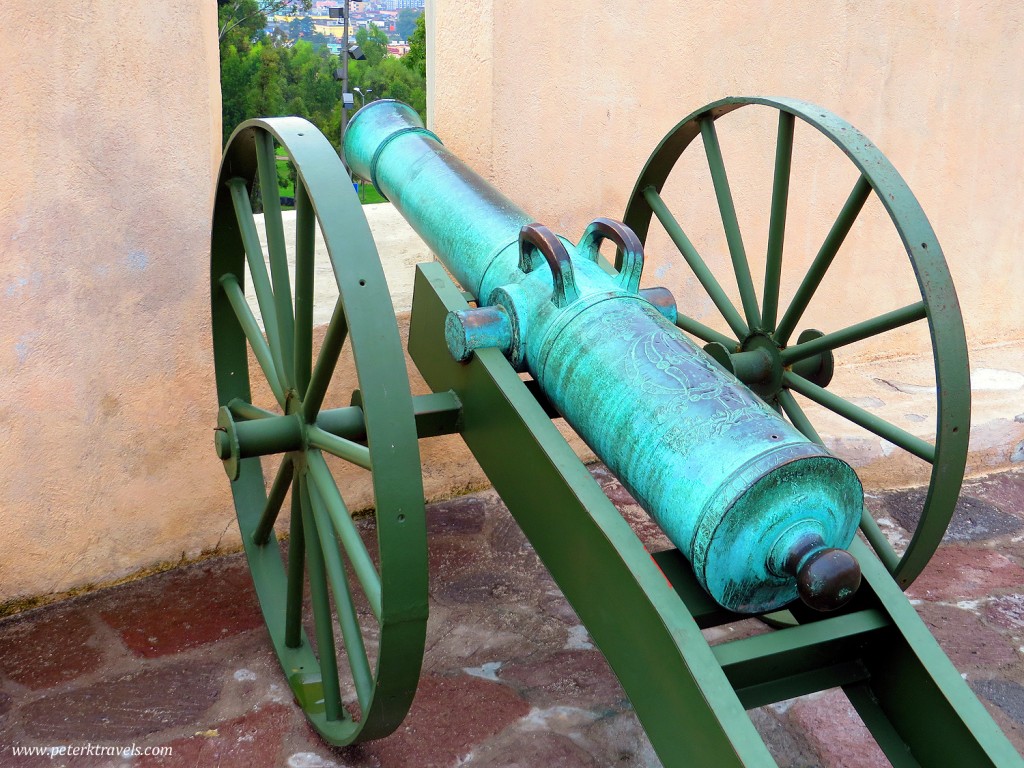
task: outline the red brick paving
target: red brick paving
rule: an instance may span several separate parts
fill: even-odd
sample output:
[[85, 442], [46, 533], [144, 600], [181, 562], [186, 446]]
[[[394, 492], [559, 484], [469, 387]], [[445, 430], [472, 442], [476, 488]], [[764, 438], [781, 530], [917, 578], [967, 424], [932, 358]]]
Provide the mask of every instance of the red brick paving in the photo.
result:
[[909, 591], [911, 597], [932, 600], [954, 601], [989, 596], [995, 591], [1020, 587], [1024, 582], [1024, 569], [1008, 557], [994, 550], [958, 545], [946, 545], [937, 552]]
[[1009, 630], [1017, 634], [1024, 632], [1024, 594], [1011, 594], [994, 597], [988, 601], [985, 607], [984, 614], [988, 622], [997, 627]]
[[791, 721], [817, 749], [823, 764], [835, 768], [889, 768], [890, 764], [861, 721], [847, 698], [838, 689], [799, 699], [787, 713]]
[[540, 658], [532, 658], [503, 665], [498, 672], [499, 679], [520, 689], [528, 700], [539, 706], [553, 706], [565, 701], [572, 701], [574, 706], [593, 709], [610, 702], [625, 708], [626, 694], [599, 651], [595, 650], [562, 650]]
[[1004, 634], [986, 626], [976, 612], [938, 603], [921, 605], [918, 609], [926, 625], [960, 672], [973, 672], [980, 669], [995, 670], [1022, 660], [1022, 656], [1011, 639]]
[[[270, 651], [242, 555], [215, 559], [0, 621], [0, 765], [88, 767], [118, 765], [107, 759], [13, 761], [10, 746], [64, 742], [173, 747], [173, 757], [134, 759], [133, 766], [286, 766], [290, 768], [373, 768], [397, 766], [536, 766], [648, 768], [658, 762], [621, 689], [598, 651], [586, 649], [587, 634], [495, 494], [489, 491], [431, 507], [429, 511], [432, 611], [423, 679], [409, 717], [391, 738], [341, 750], [323, 744], [304, 720]], [[911, 592], [927, 625], [1020, 751], [1024, 748], [1024, 538], [1014, 520], [1024, 519], [1024, 469], [966, 483], [966, 513], [958, 523], [955, 541], [943, 546]], [[833, 692], [755, 711], [750, 714], [781, 768], [884, 766], [845, 697]], [[601, 467], [594, 474], [645, 537], [656, 535], [621, 486]], [[768, 630], [756, 621], [715, 631], [728, 638]], [[913, 492], [889, 493], [886, 509], [909, 508]], [[373, 526], [361, 521], [360, 527], [373, 551]]]
[[45, 689], [61, 683], [70, 681], [99, 668], [102, 662], [101, 644], [94, 636], [93, 624], [89, 616], [82, 610], [56, 608], [34, 620], [14, 620], [5, 625], [0, 644], [0, 671], [14, 682], [35, 690]]
[[488, 744], [473, 753], [471, 765], [480, 768], [538, 768], [538, 766], [556, 766], [560, 768], [599, 768], [604, 764], [597, 762], [596, 758], [570, 738], [564, 735], [542, 731], [522, 732], [514, 733], [514, 741], [500, 740]]
[[361, 745], [359, 750], [363, 755], [377, 758], [382, 766], [415, 766], [425, 768], [440, 768], [453, 765], [478, 745], [530, 712], [530, 706], [512, 689], [501, 684], [462, 674], [451, 677], [427, 675], [422, 677], [413, 706], [406, 720], [395, 734], [387, 739]]
[[142, 756], [135, 765], [139, 768], [193, 768], [197, 766], [245, 766], [249, 768], [275, 768], [281, 765], [281, 752], [284, 739], [293, 725], [295, 712], [292, 707], [280, 704], [270, 704], [251, 711], [239, 717], [218, 723], [194, 735], [169, 742], [165, 745], [173, 750], [169, 756]]
[[216, 664], [179, 662], [172, 665], [142, 669], [108, 680], [101, 680], [81, 687], [50, 693], [34, 700], [20, 708], [25, 734], [36, 739], [88, 741], [102, 738], [115, 741], [129, 740], [193, 722], [217, 701], [223, 681]]
[[159, 592], [150, 599], [134, 599], [100, 612], [103, 620], [119, 633], [123, 641], [135, 654], [147, 658], [161, 657], [225, 639], [241, 632], [261, 627], [263, 622], [249, 573], [241, 562], [227, 568], [204, 564], [172, 572], [161, 579]]
[[445, 502], [443, 506], [437, 505], [428, 508], [426, 519], [426, 525], [428, 536], [448, 534], [476, 534], [482, 531], [486, 521], [487, 503], [479, 493], [461, 497]]

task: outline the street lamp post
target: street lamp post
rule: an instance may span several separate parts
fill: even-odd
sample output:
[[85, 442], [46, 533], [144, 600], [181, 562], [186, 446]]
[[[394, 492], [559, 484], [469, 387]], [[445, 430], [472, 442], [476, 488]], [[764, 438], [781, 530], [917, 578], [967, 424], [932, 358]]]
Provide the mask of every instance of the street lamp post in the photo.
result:
[[345, 0], [342, 8], [333, 7], [329, 9], [331, 18], [343, 18], [344, 22], [343, 41], [341, 54], [342, 60], [342, 66], [335, 70], [334, 76], [336, 80], [341, 82], [342, 90], [339, 139], [342, 144], [348, 121], [348, 110], [354, 108], [353, 94], [348, 91], [349, 75], [349, 59], [365, 60], [365, 55], [357, 44], [349, 44], [349, 22], [350, 0]]
[[[344, 0], [344, 22], [342, 60], [342, 93], [348, 93], [349, 49], [349, 22], [350, 0]], [[340, 120], [340, 137], [343, 142], [345, 132], [348, 120], [348, 113], [343, 99]]]
[[368, 89], [364, 92], [358, 87], [353, 88], [354, 92], [359, 93], [360, 97], [360, 108], [365, 105], [368, 95], [372, 93], [372, 89]]

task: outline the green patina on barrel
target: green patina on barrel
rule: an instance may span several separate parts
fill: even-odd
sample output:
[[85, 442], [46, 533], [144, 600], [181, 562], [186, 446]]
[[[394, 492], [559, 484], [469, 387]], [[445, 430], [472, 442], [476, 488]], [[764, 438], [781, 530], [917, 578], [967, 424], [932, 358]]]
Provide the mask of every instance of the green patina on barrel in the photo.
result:
[[[831, 609], [851, 597], [860, 577], [852, 557], [829, 550], [847, 547], [854, 537], [863, 507], [863, 491], [852, 468], [803, 436], [688, 339], [637, 286], [643, 255], [631, 232], [606, 220], [577, 246], [531, 223], [533, 219], [445, 149], [409, 106], [393, 101], [376, 101], [357, 113], [348, 126], [343, 147], [350, 169], [373, 183], [395, 205], [466, 290], [479, 298], [482, 309], [450, 315], [446, 329], [451, 352], [460, 360], [481, 346], [499, 346], [518, 369], [529, 371], [553, 404], [691, 562], [702, 585], [724, 607], [741, 612], [767, 612], [793, 601], [799, 593], [810, 605]], [[622, 275], [611, 275], [597, 262], [594, 238], [625, 238]]]

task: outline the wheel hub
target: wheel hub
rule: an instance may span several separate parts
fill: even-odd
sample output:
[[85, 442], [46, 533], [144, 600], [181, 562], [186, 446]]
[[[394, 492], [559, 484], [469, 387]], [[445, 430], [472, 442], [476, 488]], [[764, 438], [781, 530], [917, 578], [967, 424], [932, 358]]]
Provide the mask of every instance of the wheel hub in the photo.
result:
[[[785, 366], [781, 355], [782, 347], [767, 333], [758, 331], [747, 335], [739, 345], [738, 351], [730, 352], [725, 345], [715, 342], [705, 345], [704, 351], [768, 403], [774, 403], [783, 384], [783, 374], [789, 368], [803, 377], [823, 388], [830, 382], [834, 371], [834, 360], [831, 352], [826, 351], [790, 366]], [[805, 330], [800, 336], [797, 343], [803, 343], [822, 336], [822, 332], [815, 330]]]

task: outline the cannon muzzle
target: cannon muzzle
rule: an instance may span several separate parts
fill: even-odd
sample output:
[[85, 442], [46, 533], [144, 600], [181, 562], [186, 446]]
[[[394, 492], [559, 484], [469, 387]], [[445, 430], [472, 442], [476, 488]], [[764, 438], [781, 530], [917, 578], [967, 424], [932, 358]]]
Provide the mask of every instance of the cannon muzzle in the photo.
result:
[[[344, 153], [351, 171], [370, 181], [396, 206], [456, 279], [478, 299], [479, 308], [449, 315], [445, 334], [455, 359], [464, 359], [483, 346], [499, 347], [518, 370], [529, 371], [559, 412], [626, 487], [690, 561], [701, 584], [722, 606], [738, 612], [769, 612], [801, 597], [811, 608], [833, 610], [854, 595], [861, 576], [856, 560], [844, 550], [855, 534], [863, 506], [863, 492], [851, 467], [802, 435], [681, 332], [673, 323], [675, 310], [662, 291], [638, 288], [645, 258], [638, 238], [625, 226], [609, 219], [595, 219], [575, 244], [540, 225], [447, 150], [407, 104], [382, 100], [366, 106], [352, 118], [344, 139]], [[620, 253], [619, 271], [604, 268], [597, 250], [608, 239]]]

